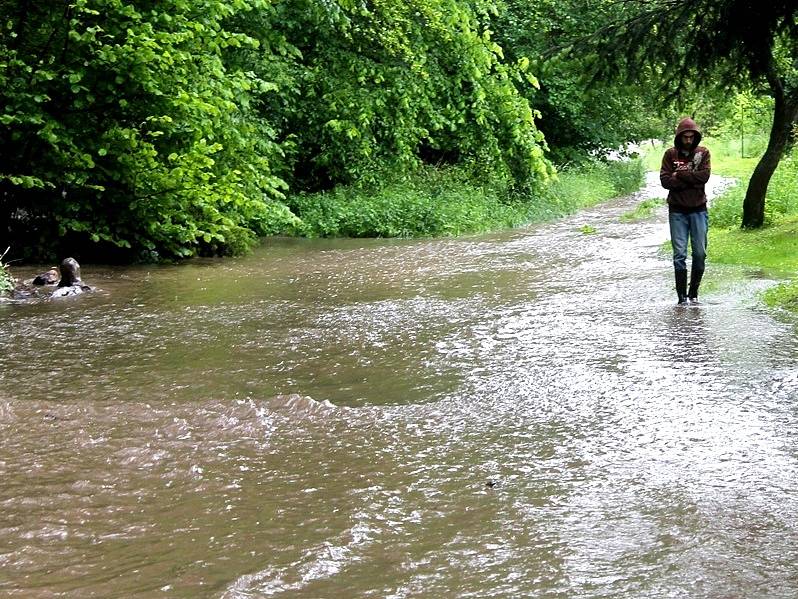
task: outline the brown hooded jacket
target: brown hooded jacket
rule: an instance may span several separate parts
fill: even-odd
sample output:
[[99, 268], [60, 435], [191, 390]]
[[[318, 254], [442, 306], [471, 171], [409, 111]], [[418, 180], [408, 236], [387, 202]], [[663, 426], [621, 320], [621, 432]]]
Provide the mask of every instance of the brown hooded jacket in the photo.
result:
[[[660, 180], [663, 187], [669, 191], [667, 200], [670, 212], [687, 213], [706, 211], [706, 201], [705, 185], [710, 177], [710, 154], [707, 148], [699, 145], [702, 135], [695, 122], [689, 118], [685, 118], [680, 121], [675, 133], [674, 147], [668, 149], [663, 156], [660, 172]], [[681, 136], [686, 131], [695, 131], [695, 136], [691, 147], [683, 147]]]

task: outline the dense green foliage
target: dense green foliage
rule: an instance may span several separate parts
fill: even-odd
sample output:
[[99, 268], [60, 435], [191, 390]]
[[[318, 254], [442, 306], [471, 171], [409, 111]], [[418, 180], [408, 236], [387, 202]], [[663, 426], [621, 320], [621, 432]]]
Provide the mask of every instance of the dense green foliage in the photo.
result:
[[312, 237], [350, 236], [355, 237], [406, 237], [456, 235], [543, 221], [573, 213], [577, 210], [639, 189], [643, 179], [642, 160], [587, 163], [562, 171], [549, 187], [531, 202], [524, 194], [509, 195], [503, 187], [494, 183], [477, 184], [467, 171], [454, 167], [421, 169], [411, 176], [377, 184], [341, 186], [331, 191], [294, 195], [287, 200], [292, 210], [300, 216], [304, 228], [302, 233]]
[[385, 169], [403, 174], [422, 162], [470, 164], [486, 175], [510, 180], [513, 184], [535, 188], [535, 183], [545, 181], [549, 174], [541, 145], [542, 137], [536, 129], [528, 102], [518, 93], [518, 87], [536, 84], [525, 64], [513, 65], [503, 60], [503, 51], [492, 39], [488, 25], [493, 3], [480, 0], [430, 0], [424, 1], [398, 0], [365, 4], [300, 1], [277, 4], [275, 19], [262, 32], [274, 35], [274, 28], [301, 54], [292, 71], [297, 92], [288, 101], [286, 132], [291, 134], [292, 170], [298, 191], [331, 188], [334, 184], [378, 181]]
[[8, 250], [7, 248], [6, 250], [0, 257], [0, 295], [10, 291], [14, 288], [15, 282], [14, 278], [8, 269], [7, 265], [3, 261]]
[[[383, 0], [360, 3], [343, 0], [168, 0], [159, 3], [116, 0], [74, 0], [48, 4], [0, 0], [0, 16], [7, 35], [0, 40], [0, 195], [0, 227], [18, 255], [69, 253], [111, 259], [153, 259], [242, 252], [261, 235], [439, 235], [511, 225], [569, 211], [568, 207], [636, 189], [638, 161], [597, 167], [588, 157], [667, 130], [673, 125], [676, 104], [698, 114], [716, 135], [739, 135], [752, 154], [754, 137], [792, 90], [791, 4], [778, 3], [771, 12], [748, 22], [729, 12], [740, 0], [678, 4], [657, 0], [648, 3], [545, 0], [531, 4], [520, 0]], [[729, 100], [707, 92], [706, 76], [723, 74], [722, 86], [747, 90]], [[746, 82], [769, 82], [772, 68], [781, 79], [781, 95], [762, 98]], [[582, 168], [582, 180], [566, 176], [553, 183], [550, 161]], [[675, 104], [664, 101], [664, 87], [679, 99]], [[701, 17], [728, 27], [707, 28]], [[776, 199], [767, 219], [781, 210]]]
[[14, 245], [47, 255], [68, 246], [73, 254], [153, 258], [242, 251], [259, 235], [300, 232], [302, 225], [283, 203], [286, 192], [301, 193], [411, 172], [423, 162], [467, 165], [475, 175], [497, 181], [506, 189], [538, 191], [551, 173], [529, 103], [517, 88], [535, 83], [526, 62], [507, 63], [487, 26], [494, 11], [491, 3], [478, 0], [397, 0], [357, 4], [344, 0], [329, 1], [211, 0], [126, 3], [121, 0], [77, 0], [52, 4], [4, 0], [0, 8], [5, 34], [0, 40], [0, 195], [0, 227]]
[[178, 257], [244, 246], [257, 234], [269, 233], [291, 221], [289, 213], [271, 200], [281, 198], [285, 184], [271, 173], [272, 158], [281, 154], [273, 131], [252, 105], [268, 84], [250, 72], [226, 67], [225, 54], [232, 48], [257, 45], [257, 40], [224, 27], [232, 14], [264, 7], [266, 2], [242, 2], [173, 0], [136, 6], [117, 0], [80, 0], [61, 4], [2, 2], [2, 15], [7, 34], [0, 45], [0, 68], [2, 173], [3, 223], [12, 239], [35, 249], [61, 245], [84, 248], [89, 244]]
[[540, 82], [540, 90], [526, 96], [541, 115], [539, 126], [551, 148], [553, 160], [558, 163], [578, 162], [588, 153], [601, 153], [609, 149], [617, 149], [630, 142], [658, 136], [664, 124], [660, 114], [666, 112], [662, 97], [649, 85], [619, 82], [610, 78], [587, 81], [591, 58], [590, 54], [568, 54], [561, 45], [567, 40], [580, 39], [589, 35], [606, 20], [604, 3], [564, 0], [504, 0], [502, 13], [494, 20], [497, 38], [512, 61], [529, 60]]

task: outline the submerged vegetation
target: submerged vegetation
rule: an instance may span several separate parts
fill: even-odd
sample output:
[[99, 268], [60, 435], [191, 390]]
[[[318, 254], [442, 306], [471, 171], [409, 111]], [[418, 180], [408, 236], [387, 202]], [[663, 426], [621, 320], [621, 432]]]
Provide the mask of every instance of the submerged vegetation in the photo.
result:
[[643, 220], [651, 217], [659, 207], [663, 206], [666, 202], [661, 198], [651, 198], [641, 202], [631, 211], [625, 213], [620, 216], [620, 220], [623, 222], [633, 222]]

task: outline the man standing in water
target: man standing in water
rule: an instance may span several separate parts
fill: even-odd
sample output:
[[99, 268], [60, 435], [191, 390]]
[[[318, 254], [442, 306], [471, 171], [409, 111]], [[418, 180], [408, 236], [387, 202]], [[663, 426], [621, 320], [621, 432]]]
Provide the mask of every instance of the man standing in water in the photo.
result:
[[[674, 147], [668, 149], [663, 156], [660, 173], [660, 180], [663, 187], [669, 191], [667, 201], [669, 209], [669, 220], [678, 304], [698, 303], [698, 291], [705, 268], [708, 224], [707, 201], [705, 186], [710, 176], [710, 154], [707, 148], [699, 145], [702, 136], [695, 122], [689, 118], [683, 118], [676, 128]], [[688, 237], [691, 243], [692, 261], [689, 288], [686, 262]]]

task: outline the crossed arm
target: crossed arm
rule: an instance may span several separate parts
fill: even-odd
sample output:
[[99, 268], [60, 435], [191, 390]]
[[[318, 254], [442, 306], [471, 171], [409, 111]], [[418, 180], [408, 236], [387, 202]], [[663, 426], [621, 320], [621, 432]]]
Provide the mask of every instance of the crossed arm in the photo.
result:
[[680, 190], [692, 187], [699, 187], [707, 183], [710, 176], [711, 169], [710, 156], [709, 151], [706, 151], [699, 166], [695, 171], [691, 170], [686, 166], [677, 168], [671, 158], [670, 153], [666, 152], [661, 163], [660, 176], [661, 183], [664, 188], [670, 190]]

